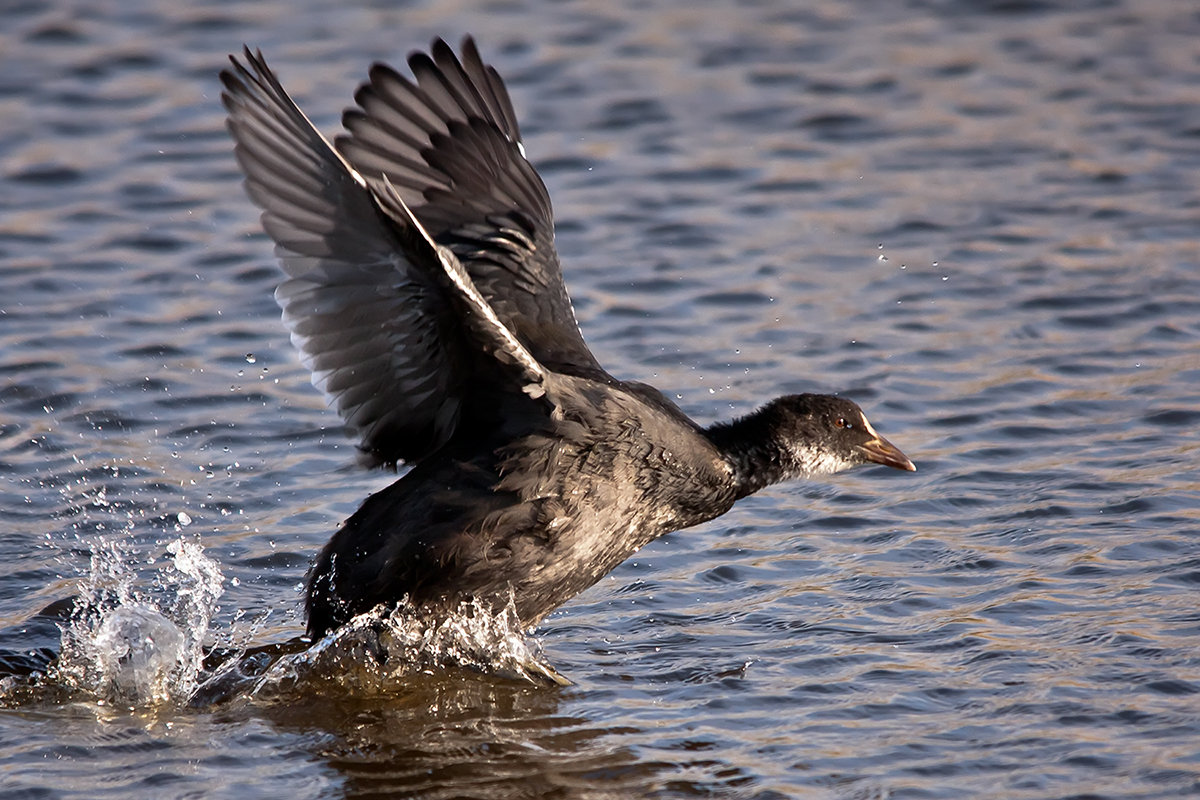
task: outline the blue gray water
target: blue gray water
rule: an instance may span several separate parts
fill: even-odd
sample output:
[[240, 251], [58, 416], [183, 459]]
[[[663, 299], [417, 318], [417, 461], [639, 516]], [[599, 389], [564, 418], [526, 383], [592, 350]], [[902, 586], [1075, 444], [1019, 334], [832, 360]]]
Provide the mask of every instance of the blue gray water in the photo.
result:
[[529, 645], [575, 684], [560, 690], [473, 672], [433, 669], [367, 692], [313, 676], [213, 704], [187, 704], [188, 675], [170, 673], [161, 701], [124, 703], [86, 686], [0, 684], [0, 794], [7, 798], [355, 797], [1172, 798], [1200, 793], [1200, 13], [1179, 0], [818, 2], [213, 2], [11, 2], [0, 11], [0, 658], [15, 670], [63, 648], [53, 611], [82, 593], [128, 611], [125, 622], [158, 630], [153, 608], [176, 621], [178, 634], [227, 649], [286, 642], [302, 632], [300, 585], [311, 556], [360, 501], [391, 478], [357, 469], [352, 446], [296, 361], [271, 296], [278, 271], [229, 151], [215, 74], [244, 41], [261, 48], [318, 125], [330, 132], [372, 59], [400, 62], [408, 50], [471, 31], [511, 85], [529, 151], [555, 198], [560, 249], [584, 334], [611, 373], [658, 384], [701, 422], [746, 412], [778, 392], [837, 391], [854, 398], [920, 468], [914, 475], [877, 468], [764, 491], [718, 521], [659, 540], [546, 620]]

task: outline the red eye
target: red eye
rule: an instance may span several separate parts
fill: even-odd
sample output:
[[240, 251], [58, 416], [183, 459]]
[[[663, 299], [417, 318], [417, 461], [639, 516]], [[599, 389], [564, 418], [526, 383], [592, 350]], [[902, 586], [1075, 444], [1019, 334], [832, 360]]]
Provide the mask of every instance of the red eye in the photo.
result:
[[851, 428], [853, 426], [843, 418], [840, 417], [835, 420], [835, 426], [839, 429], [847, 428]]

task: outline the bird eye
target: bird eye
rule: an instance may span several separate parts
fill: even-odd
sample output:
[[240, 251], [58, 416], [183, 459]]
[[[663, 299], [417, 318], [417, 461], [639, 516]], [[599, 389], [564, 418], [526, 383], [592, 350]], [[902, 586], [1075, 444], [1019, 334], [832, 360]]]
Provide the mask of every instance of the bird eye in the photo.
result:
[[838, 429], [851, 428], [854, 426], [844, 418], [840, 417], [835, 420], [835, 425]]

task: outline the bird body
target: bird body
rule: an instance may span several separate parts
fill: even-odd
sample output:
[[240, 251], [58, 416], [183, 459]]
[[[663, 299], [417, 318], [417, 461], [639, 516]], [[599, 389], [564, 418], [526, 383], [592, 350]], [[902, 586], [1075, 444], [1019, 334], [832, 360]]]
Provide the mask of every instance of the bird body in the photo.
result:
[[310, 620], [318, 631], [328, 626], [324, 621], [368, 611], [384, 598], [449, 609], [474, 598], [500, 609], [511, 599], [521, 622], [531, 626], [566, 599], [593, 584], [636, 551], [663, 533], [694, 525], [727, 511], [736, 497], [730, 467], [713, 445], [675, 453], [661, 443], [696, 434], [684, 416], [662, 409], [647, 413], [643, 399], [619, 385], [558, 375], [547, 394], [560, 404], [558, 414], [542, 417], [508, 408], [505, 416], [528, 423], [491, 436], [484, 432], [454, 440], [435, 456], [421, 462], [402, 479], [369, 498], [333, 537], [317, 560], [309, 601]]
[[308, 583], [309, 635], [320, 636], [380, 604], [447, 613], [466, 601], [499, 610], [511, 603], [523, 625], [531, 626], [656, 537], [723, 515], [740, 498], [776, 482], [873, 462], [911, 471], [912, 462], [876, 433], [855, 403], [839, 397], [807, 394], [780, 397], [743, 419], [702, 428], [652, 386], [614, 379], [597, 362], [580, 334], [554, 249], [551, 205], [545, 187], [524, 154], [516, 119], [503, 83], [467, 37], [458, 56], [443, 41], [409, 58], [413, 81], [377, 64], [343, 120], [348, 133], [331, 144], [307, 120], [259, 55], [246, 50], [222, 76], [236, 155], [287, 277], [275, 292], [285, 321], [313, 379], [357, 436], [369, 464], [411, 464], [407, 474], [367, 499], [319, 553]]

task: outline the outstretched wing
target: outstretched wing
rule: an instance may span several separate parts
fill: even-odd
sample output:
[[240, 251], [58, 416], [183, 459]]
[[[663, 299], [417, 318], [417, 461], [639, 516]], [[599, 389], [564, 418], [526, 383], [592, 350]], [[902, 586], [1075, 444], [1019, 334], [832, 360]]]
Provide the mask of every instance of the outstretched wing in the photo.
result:
[[471, 37], [463, 40], [461, 61], [443, 40], [434, 41], [430, 55], [415, 52], [408, 61], [415, 80], [407, 79], [386, 65], [372, 66], [369, 81], [355, 93], [359, 108], [346, 111], [343, 122], [349, 134], [336, 140], [338, 152], [377, 190], [385, 177], [436, 241], [453, 251], [496, 316], [541, 363], [563, 372], [593, 376], [603, 374], [580, 333], [563, 280], [554, 242], [552, 208], [545, 186], [524, 154], [513, 107], [497, 71], [484, 64]]
[[417, 460], [446, 441], [453, 432], [469, 378], [470, 347], [462, 332], [459, 309], [449, 302], [441, 285], [443, 265], [418, 249], [406, 248], [402, 238], [409, 233], [384, 211], [365, 180], [326, 141], [291, 99], [261, 57], [245, 49], [245, 65], [231, 56], [233, 67], [222, 72], [223, 99], [249, 195], [263, 210], [262, 225], [277, 244], [276, 252], [288, 277], [275, 292], [291, 337], [318, 388], [328, 396], [346, 423], [357, 432], [361, 447], [375, 463]]

